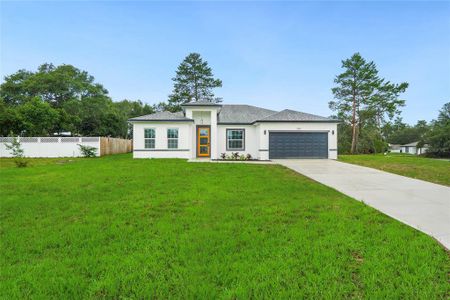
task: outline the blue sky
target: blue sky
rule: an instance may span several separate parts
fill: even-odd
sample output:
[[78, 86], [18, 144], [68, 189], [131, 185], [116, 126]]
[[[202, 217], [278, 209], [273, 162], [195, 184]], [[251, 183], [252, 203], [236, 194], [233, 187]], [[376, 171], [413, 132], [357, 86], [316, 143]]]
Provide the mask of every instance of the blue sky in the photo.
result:
[[222, 97], [225, 103], [245, 103], [279, 110], [288, 108], [327, 116], [331, 114], [327, 102], [332, 99], [331, 89], [334, 76], [340, 72], [341, 60], [359, 51], [366, 59], [375, 61], [382, 76], [394, 82], [408, 81], [411, 85], [403, 97], [407, 102], [402, 115], [405, 121], [413, 123], [420, 119], [432, 120], [444, 103], [450, 101], [450, 2], [196, 2], [158, 2], [80, 1], [76, 2], [52, 1], [47, 2], [3, 1], [0, 5], [1, 43], [0, 74], [2, 78], [22, 68], [34, 71], [40, 63], [70, 64], [87, 71], [108, 89], [113, 100], [138, 99], [151, 104], [166, 100], [172, 88], [172, 78], [179, 63], [189, 52], [199, 52], [209, 63], [217, 77], [223, 80], [223, 88], [217, 90], [216, 95]]

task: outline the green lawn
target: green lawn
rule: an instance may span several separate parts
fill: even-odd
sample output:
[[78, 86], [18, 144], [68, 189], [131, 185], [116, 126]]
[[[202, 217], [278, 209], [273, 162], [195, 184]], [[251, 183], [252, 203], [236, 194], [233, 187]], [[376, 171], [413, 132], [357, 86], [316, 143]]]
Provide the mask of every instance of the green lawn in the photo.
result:
[[405, 176], [445, 185], [450, 186], [450, 160], [426, 158], [414, 155], [402, 154], [390, 154], [386, 155], [380, 154], [375, 155], [340, 155], [339, 160], [341, 161], [378, 169], [389, 172]]
[[208, 298], [239, 299], [254, 298], [362, 298], [445, 299], [449, 294], [448, 274], [450, 263], [448, 252], [431, 238], [333, 190], [277, 165], [189, 163], [182, 160], [132, 160], [130, 155], [118, 155], [101, 158], [79, 159], [65, 163], [60, 160], [34, 160], [29, 168], [17, 169], [4, 159], [0, 161], [0, 214], [1, 226], [0, 299], [44, 298], [65, 299], [92, 298]]

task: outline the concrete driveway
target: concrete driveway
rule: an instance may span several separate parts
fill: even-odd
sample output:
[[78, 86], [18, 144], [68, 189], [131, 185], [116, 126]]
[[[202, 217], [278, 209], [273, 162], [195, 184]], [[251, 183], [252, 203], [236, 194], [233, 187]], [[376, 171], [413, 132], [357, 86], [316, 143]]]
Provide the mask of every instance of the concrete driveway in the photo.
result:
[[450, 249], [450, 188], [448, 187], [385, 172], [370, 168], [340, 162], [332, 160], [274, 160], [276, 162], [341, 192], [353, 198], [364, 202], [374, 208], [437, 239], [448, 249]]

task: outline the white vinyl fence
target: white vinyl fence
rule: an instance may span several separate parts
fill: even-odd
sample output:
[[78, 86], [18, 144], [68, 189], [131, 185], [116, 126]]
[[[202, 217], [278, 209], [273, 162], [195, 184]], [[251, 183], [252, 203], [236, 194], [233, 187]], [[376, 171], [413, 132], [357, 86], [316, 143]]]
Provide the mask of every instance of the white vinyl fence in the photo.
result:
[[[26, 157], [77, 157], [81, 156], [78, 144], [89, 146], [97, 148], [97, 156], [100, 156], [100, 137], [18, 137], [19, 141]], [[5, 143], [11, 143], [14, 139], [11, 137], [0, 137], [0, 157], [11, 157], [10, 151], [5, 148]]]

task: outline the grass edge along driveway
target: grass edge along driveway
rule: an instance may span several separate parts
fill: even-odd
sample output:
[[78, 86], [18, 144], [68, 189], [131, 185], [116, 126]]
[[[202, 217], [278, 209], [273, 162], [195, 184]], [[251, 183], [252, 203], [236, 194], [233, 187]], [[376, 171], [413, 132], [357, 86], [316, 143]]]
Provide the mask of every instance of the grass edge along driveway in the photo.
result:
[[22, 169], [6, 167], [0, 169], [0, 215], [1, 225], [0, 298], [14, 299], [29, 298], [232, 298], [444, 298], [448, 293], [448, 253], [433, 239], [338, 192], [280, 166], [268, 165], [188, 163], [182, 160], [133, 160], [129, 154], [67, 161], [56, 160]]
[[344, 162], [363, 166], [373, 168], [392, 173], [404, 176], [422, 180], [443, 185], [450, 186], [450, 160], [446, 159], [433, 159], [414, 155], [402, 154], [389, 154], [385, 155], [381, 154], [366, 154], [364, 155], [339, 155], [338, 160]]

